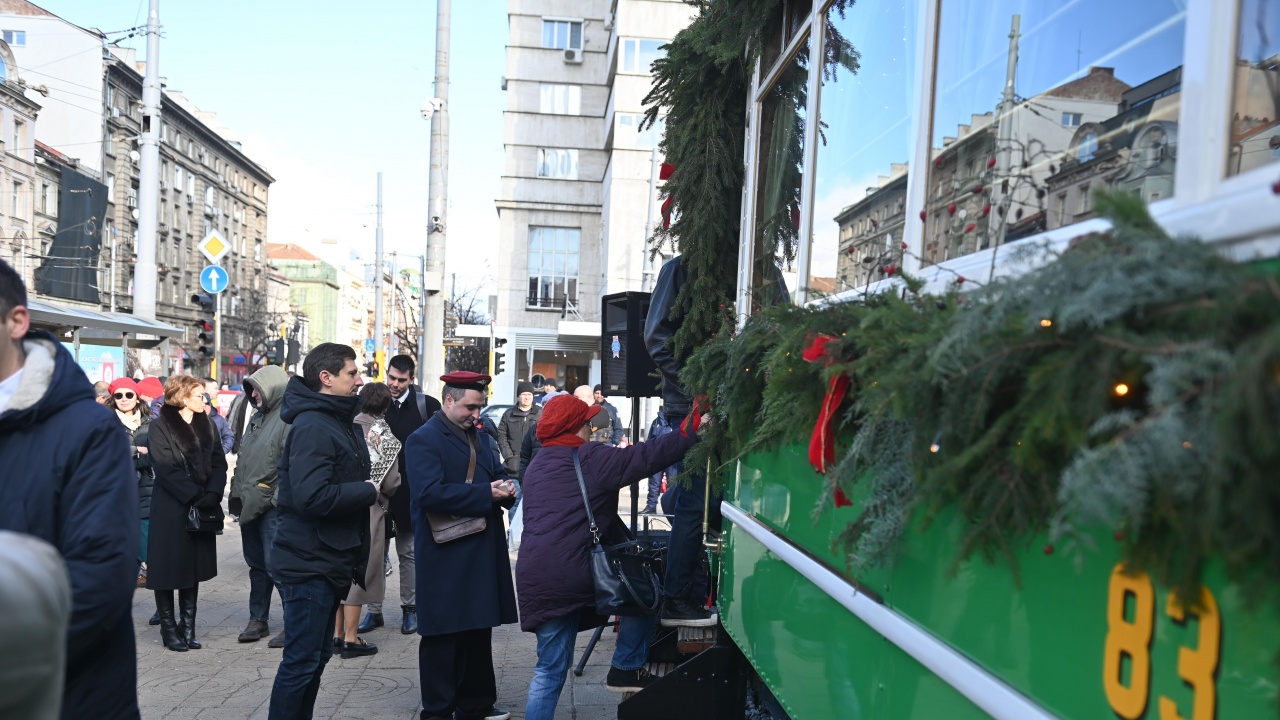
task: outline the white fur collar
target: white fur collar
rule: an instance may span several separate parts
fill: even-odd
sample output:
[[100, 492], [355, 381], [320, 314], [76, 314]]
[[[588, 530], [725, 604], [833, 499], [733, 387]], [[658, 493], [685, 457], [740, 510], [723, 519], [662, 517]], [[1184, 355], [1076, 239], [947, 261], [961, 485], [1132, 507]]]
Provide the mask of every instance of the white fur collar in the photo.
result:
[[25, 410], [33, 406], [41, 400], [49, 390], [55, 367], [56, 349], [46, 340], [39, 339], [35, 340], [24, 340], [24, 349], [26, 356], [19, 388], [12, 397], [5, 412], [15, 412]]

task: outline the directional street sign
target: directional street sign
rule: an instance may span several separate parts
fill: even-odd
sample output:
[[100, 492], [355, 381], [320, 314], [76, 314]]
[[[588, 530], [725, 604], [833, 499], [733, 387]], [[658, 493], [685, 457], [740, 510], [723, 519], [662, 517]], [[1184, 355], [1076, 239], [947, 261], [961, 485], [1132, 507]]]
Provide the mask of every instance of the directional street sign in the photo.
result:
[[216, 294], [225, 290], [229, 282], [229, 277], [227, 271], [219, 266], [215, 265], [211, 265], [206, 267], [201, 271], [200, 278], [200, 282], [202, 289], [209, 293]]
[[201, 253], [213, 264], [218, 264], [221, 258], [227, 254], [231, 249], [230, 244], [220, 236], [217, 230], [211, 230], [209, 233], [197, 246]]

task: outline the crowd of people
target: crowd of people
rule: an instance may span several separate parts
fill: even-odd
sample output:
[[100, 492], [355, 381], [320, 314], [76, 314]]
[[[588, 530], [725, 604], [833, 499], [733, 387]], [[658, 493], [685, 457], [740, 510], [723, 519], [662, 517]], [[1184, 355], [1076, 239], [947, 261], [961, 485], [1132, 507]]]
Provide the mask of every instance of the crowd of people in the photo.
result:
[[[517, 386], [517, 401], [495, 425], [481, 419], [491, 377], [466, 371], [444, 375], [440, 402], [414, 386], [415, 362], [405, 354], [389, 360], [386, 383], [363, 383], [352, 347], [326, 342], [308, 352], [299, 375], [267, 365], [244, 380], [243, 402], [225, 418], [215, 407], [217, 384], [186, 375], [117, 380], [94, 387], [53, 334], [31, 329], [24, 286], [12, 268], [0, 260], [0, 457], [11, 470], [0, 483], [0, 532], [0, 562], [0, 574], [12, 548], [57, 560], [43, 563], [48, 582], [31, 582], [55, 600], [60, 586], [70, 599], [60, 619], [48, 601], [48, 632], [66, 639], [55, 687], [25, 698], [52, 697], [64, 717], [137, 717], [135, 644], [130, 611], [135, 586], [151, 590], [162, 644], [175, 653], [202, 649], [196, 628], [200, 584], [215, 578], [224, 494], [249, 568], [248, 621], [236, 640], [284, 648], [270, 698], [269, 718], [310, 718], [329, 657], [360, 657], [378, 652], [362, 635], [384, 624], [385, 571], [393, 543], [398, 560], [402, 634], [418, 634], [422, 719], [502, 720], [510, 715], [498, 706], [492, 651], [492, 628], [516, 623], [536, 637], [538, 661], [528, 695], [526, 718], [552, 718], [570, 663], [576, 633], [609, 621], [596, 613], [587, 556], [592, 538], [583, 501], [587, 497], [604, 542], [622, 541], [630, 531], [618, 515], [618, 490], [638, 477], [673, 478], [698, 434], [676, 430], [692, 408], [677, 385], [649, 442], [627, 445], [617, 411], [595, 385], [562, 393], [554, 380]], [[669, 551], [666, 604], [658, 615], [622, 618], [606, 686], [616, 692], [638, 692], [654, 680], [644, 668], [656, 625], [706, 625], [716, 621], [694, 588], [698, 519], [675, 532], [689, 547]], [[523, 542], [513, 579], [505, 527], [518, 502], [523, 505]], [[685, 496], [663, 500], [677, 511], [701, 505], [699, 477]], [[269, 621], [272, 593], [280, 596], [285, 624], [273, 638]], [[651, 486], [647, 513], [656, 510], [658, 486]], [[56, 552], [40, 554], [32, 544], [44, 541]], [[0, 697], [10, 690], [0, 664]]]

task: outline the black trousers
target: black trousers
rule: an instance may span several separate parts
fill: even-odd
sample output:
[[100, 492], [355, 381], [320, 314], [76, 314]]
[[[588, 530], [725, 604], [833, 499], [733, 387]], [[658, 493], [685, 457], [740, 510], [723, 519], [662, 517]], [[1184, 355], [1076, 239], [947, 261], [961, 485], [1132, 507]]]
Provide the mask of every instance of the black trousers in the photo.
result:
[[485, 713], [496, 701], [496, 682], [493, 665], [491, 640], [492, 627], [455, 633], [422, 637], [419, 648], [419, 668], [423, 710], [420, 717], [424, 720], [452, 719], [456, 710], [461, 718], [483, 718]]

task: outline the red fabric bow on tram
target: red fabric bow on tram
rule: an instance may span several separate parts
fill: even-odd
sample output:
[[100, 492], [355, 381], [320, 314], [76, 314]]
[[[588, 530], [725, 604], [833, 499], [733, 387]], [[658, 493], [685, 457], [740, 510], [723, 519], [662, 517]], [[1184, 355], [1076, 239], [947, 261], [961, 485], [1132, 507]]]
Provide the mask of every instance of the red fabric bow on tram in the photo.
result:
[[[663, 219], [663, 229], [669, 229], [674, 202], [674, 197], [668, 195], [662, 204], [660, 209]], [[662, 163], [660, 167], [659, 180], [666, 180], [670, 178], [674, 172], [674, 165], [670, 163]]]
[[[835, 444], [833, 419], [837, 410], [848, 392], [852, 380], [846, 375], [841, 374], [830, 379], [825, 397], [810, 440], [808, 456], [810, 462], [817, 472], [825, 475], [829, 466], [835, 462]], [[803, 359], [808, 362], [822, 362], [828, 368], [836, 359], [827, 346], [838, 338], [830, 335], [820, 334], [812, 339], [803, 352]], [[853, 505], [840, 488], [833, 484], [835, 507]]]

